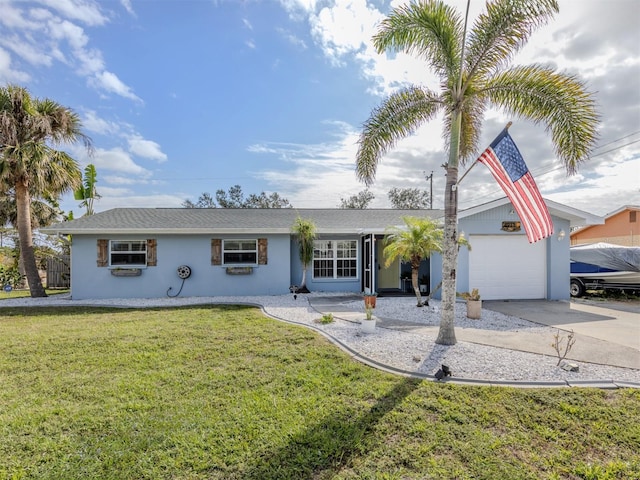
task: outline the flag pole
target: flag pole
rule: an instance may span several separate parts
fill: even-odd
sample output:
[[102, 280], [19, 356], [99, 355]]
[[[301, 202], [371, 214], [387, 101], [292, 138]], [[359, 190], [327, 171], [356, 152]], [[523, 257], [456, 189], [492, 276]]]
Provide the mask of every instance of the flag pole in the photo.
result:
[[[478, 162], [479, 158], [477, 158], [472, 164], [466, 172], [461, 176], [456, 185], [457, 187], [461, 182], [471, 170]], [[512, 122], [510, 121], [506, 124], [505, 130], [507, 130], [512, 126]]]

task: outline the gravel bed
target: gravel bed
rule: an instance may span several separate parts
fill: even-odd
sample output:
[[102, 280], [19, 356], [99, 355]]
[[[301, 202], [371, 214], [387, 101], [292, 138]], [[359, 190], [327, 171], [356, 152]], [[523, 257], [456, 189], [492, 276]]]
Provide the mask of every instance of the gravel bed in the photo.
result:
[[[374, 334], [362, 334], [358, 322], [339, 319], [324, 325], [316, 322], [322, 315], [308, 303], [315, 297], [341, 296], [346, 294], [313, 293], [308, 295], [299, 295], [296, 301], [292, 295], [271, 296], [189, 297], [146, 299], [114, 299], [72, 300], [67, 296], [62, 297], [5, 299], [0, 302], [0, 306], [7, 307], [11, 306], [82, 305], [130, 307], [170, 307], [174, 306], [224, 303], [261, 305], [266, 313], [281, 320], [310, 326], [332, 337], [363, 357], [400, 370], [433, 375], [443, 363], [451, 367], [454, 377], [474, 380], [540, 382], [585, 381], [612, 381], [640, 383], [640, 370], [578, 362], [580, 372], [568, 372], [557, 366], [558, 357], [523, 352], [460, 341], [451, 347], [434, 344], [438, 329], [422, 329], [419, 333], [378, 327]], [[414, 299], [408, 297], [392, 298], [377, 298], [375, 313], [380, 318], [398, 319], [436, 328], [439, 324], [439, 301], [431, 301], [430, 307], [416, 308]], [[483, 309], [481, 322], [467, 319], [462, 304], [456, 307], [456, 328], [480, 328], [497, 331], [523, 331], [545, 335], [551, 340], [556, 330], [518, 318]], [[340, 303], [346, 312], [363, 313], [362, 301]]]

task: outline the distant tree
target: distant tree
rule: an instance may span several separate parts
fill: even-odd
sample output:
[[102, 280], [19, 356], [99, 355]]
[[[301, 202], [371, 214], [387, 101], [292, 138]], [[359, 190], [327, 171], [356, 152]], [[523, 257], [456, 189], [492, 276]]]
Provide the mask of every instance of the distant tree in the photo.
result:
[[217, 206], [214, 199], [208, 192], [204, 192], [198, 199], [195, 203], [187, 199], [181, 204], [185, 208], [216, 208]]
[[345, 199], [346, 198], [341, 198], [339, 208], [344, 209], [366, 209], [371, 202], [375, 197], [375, 195], [367, 189], [366, 189], [354, 195]]
[[216, 190], [216, 200], [218, 204], [221, 208], [244, 208], [244, 197], [241, 185], [236, 185], [229, 188], [228, 192], [226, 192], [222, 189]]
[[96, 189], [97, 179], [97, 172], [95, 167], [92, 163], [85, 167], [83, 181], [82, 185], [74, 191], [74, 200], [81, 200], [80, 207], [86, 207], [86, 215], [94, 215], [93, 204], [95, 199], [101, 198]]
[[208, 193], [203, 193], [195, 203], [187, 199], [181, 204], [185, 208], [222, 208], [293, 208], [286, 198], [281, 197], [278, 193], [274, 192], [268, 195], [263, 191], [259, 195], [255, 194], [251, 194], [245, 199], [241, 185], [235, 185], [227, 191], [220, 189], [216, 191], [215, 199]]
[[306, 278], [308, 265], [313, 261], [314, 244], [317, 228], [313, 221], [298, 217], [294, 223], [291, 229], [299, 245], [299, 255], [302, 265], [302, 276], [301, 283], [298, 288], [298, 292], [308, 293], [308, 289], [306, 286]]
[[278, 193], [274, 192], [267, 196], [265, 192], [261, 192], [260, 195], [251, 194], [244, 203], [244, 208], [292, 208], [292, 207], [288, 200], [280, 196]]
[[418, 188], [401, 188], [393, 187], [388, 193], [388, 197], [392, 204], [393, 208], [398, 209], [426, 209], [429, 204], [429, 196], [427, 192]]

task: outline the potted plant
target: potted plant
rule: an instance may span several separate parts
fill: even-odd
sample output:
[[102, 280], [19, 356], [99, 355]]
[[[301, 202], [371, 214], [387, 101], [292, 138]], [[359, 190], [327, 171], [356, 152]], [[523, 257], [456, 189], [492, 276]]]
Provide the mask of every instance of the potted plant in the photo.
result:
[[365, 292], [364, 296], [364, 300], [365, 308], [372, 308], [372, 309], [376, 307], [376, 303], [377, 293], [373, 292]]
[[361, 321], [362, 331], [364, 333], [374, 333], [376, 325], [376, 319], [373, 315], [373, 308], [369, 307], [365, 307], [365, 318]]
[[467, 310], [467, 317], [473, 319], [480, 319], [481, 315], [482, 303], [479, 291], [476, 287], [470, 292], [464, 292], [457, 295], [466, 300]]

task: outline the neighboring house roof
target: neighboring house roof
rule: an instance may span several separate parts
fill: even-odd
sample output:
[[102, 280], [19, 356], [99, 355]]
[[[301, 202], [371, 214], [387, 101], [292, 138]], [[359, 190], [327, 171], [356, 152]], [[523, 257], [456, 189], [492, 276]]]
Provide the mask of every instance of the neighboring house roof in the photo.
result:
[[[599, 224], [605, 223], [603, 217], [595, 215], [546, 199], [544, 199], [550, 214], [570, 221], [570, 227]], [[511, 203], [507, 196], [502, 198], [480, 205], [460, 211], [458, 217], [460, 219], [498, 207]]]
[[[632, 210], [638, 211], [640, 210], [640, 206], [634, 205], [625, 205], [607, 214], [603, 217], [603, 221], [598, 224], [606, 224], [606, 221], [615, 216], [625, 211], [634, 211]], [[571, 232], [571, 237], [581, 234], [588, 230], [594, 226], [594, 224], [587, 224]]]
[[235, 209], [213, 208], [117, 208], [67, 222], [58, 223], [39, 230], [49, 234], [119, 234], [265, 234], [290, 233], [293, 224], [297, 217], [312, 220], [316, 225], [319, 234], [383, 233], [386, 227], [394, 225], [403, 225], [402, 216], [426, 217], [434, 219], [442, 217], [442, 210], [349, 209]]

